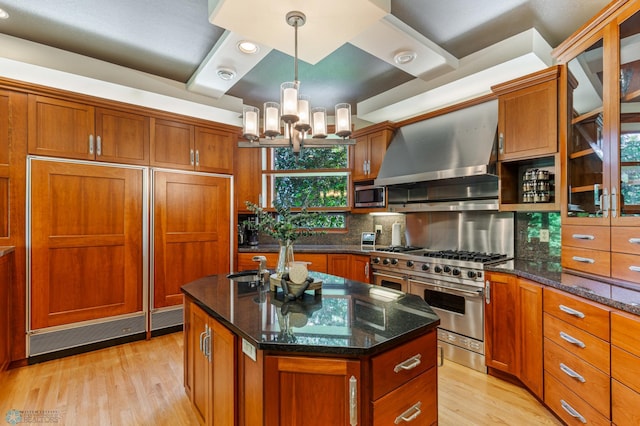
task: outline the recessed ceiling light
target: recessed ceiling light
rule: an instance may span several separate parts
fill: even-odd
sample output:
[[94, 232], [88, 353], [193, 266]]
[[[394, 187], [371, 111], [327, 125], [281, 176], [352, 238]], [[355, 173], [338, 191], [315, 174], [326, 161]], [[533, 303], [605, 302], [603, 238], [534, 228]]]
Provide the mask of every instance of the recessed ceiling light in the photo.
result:
[[0, 19], [7, 19], [9, 18], [9, 14], [4, 9], [0, 9]]
[[222, 80], [229, 81], [235, 78], [235, 71], [231, 69], [227, 68], [218, 68], [217, 73], [218, 77], [222, 79]]
[[256, 44], [250, 41], [243, 40], [238, 43], [238, 49], [242, 52], [248, 54], [254, 54], [258, 52], [260, 47]]
[[394, 62], [399, 65], [402, 65], [407, 64], [413, 61], [417, 56], [416, 52], [407, 50], [408, 51], [403, 51], [399, 52], [394, 55]]

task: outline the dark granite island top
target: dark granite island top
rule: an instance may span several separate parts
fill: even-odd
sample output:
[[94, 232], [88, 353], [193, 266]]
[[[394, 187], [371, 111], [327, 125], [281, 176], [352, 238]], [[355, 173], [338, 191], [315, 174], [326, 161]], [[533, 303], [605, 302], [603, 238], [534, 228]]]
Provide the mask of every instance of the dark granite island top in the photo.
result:
[[321, 294], [315, 294], [311, 291], [306, 292], [302, 300], [285, 303], [281, 290], [276, 292], [260, 291], [246, 283], [235, 282], [222, 275], [204, 277], [183, 286], [181, 290], [206, 312], [233, 332], [261, 350], [282, 352], [332, 354], [340, 356], [353, 356], [372, 355], [403, 343], [434, 329], [439, 323], [439, 318], [423, 300], [416, 296], [331, 275], [311, 272], [311, 276], [323, 282]]

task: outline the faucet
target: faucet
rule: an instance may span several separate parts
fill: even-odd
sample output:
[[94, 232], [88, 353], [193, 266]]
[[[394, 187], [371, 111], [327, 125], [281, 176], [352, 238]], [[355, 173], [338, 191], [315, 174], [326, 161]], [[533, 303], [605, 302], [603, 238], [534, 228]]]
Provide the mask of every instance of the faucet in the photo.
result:
[[266, 267], [266, 264], [267, 260], [265, 256], [257, 255], [252, 257], [252, 261], [259, 262], [259, 268], [257, 272], [260, 278], [261, 285], [264, 285], [265, 281], [265, 277], [269, 278], [270, 272]]

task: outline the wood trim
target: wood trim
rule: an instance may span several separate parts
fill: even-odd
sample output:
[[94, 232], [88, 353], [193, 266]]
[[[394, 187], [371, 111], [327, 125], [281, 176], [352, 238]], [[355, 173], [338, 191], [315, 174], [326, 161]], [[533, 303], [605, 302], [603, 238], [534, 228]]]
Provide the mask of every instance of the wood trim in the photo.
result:
[[560, 65], [556, 65], [551, 67], [506, 82], [492, 86], [491, 89], [496, 95], [502, 95], [548, 81], [556, 80], [560, 75]]
[[497, 95], [494, 93], [490, 93], [446, 107], [410, 118], [405, 120], [394, 123], [397, 128], [435, 117], [459, 110], [480, 104], [489, 101], [497, 99]]
[[398, 127], [396, 124], [389, 121], [386, 121], [369, 126], [355, 130], [351, 136], [352, 140], [353, 139], [360, 137], [373, 133], [380, 131], [387, 130], [394, 132]]

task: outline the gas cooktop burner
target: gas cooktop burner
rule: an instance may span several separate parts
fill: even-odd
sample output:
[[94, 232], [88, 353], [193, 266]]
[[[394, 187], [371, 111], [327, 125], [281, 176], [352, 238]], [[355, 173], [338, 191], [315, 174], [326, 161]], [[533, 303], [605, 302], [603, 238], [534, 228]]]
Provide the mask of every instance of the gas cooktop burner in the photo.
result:
[[420, 250], [421, 248], [417, 247], [407, 246], [389, 246], [387, 247], [378, 247], [377, 246], [376, 251], [388, 252], [393, 253], [400, 253], [404, 252]]
[[475, 262], [484, 263], [491, 262], [507, 258], [507, 255], [495, 253], [486, 253], [466, 251], [450, 250], [443, 250], [441, 251], [424, 252], [423, 256], [427, 257]]

